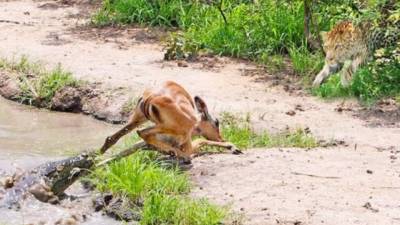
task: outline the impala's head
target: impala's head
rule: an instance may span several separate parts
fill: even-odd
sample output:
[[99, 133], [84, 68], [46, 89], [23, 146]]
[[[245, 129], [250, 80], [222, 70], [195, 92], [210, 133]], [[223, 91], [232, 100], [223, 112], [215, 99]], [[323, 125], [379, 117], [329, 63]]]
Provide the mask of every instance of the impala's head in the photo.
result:
[[219, 123], [218, 119], [213, 119], [209, 113], [208, 110], [206, 103], [199, 97], [197, 96], [196, 95], [194, 99], [196, 107], [201, 116], [201, 118], [200, 123], [199, 121], [196, 128], [196, 133], [197, 133], [202, 136], [209, 140], [214, 141], [223, 141], [223, 140], [220, 133], [219, 127]]

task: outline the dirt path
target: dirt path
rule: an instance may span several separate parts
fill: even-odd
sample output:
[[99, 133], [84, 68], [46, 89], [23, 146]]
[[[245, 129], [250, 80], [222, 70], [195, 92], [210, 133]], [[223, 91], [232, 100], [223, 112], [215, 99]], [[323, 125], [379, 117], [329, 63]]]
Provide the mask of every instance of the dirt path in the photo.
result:
[[[255, 67], [245, 63], [222, 58], [218, 66], [207, 69], [199, 69], [200, 64], [191, 64], [187, 67], [179, 67], [172, 63], [163, 62], [162, 46], [142, 37], [148, 35], [143, 29], [131, 29], [117, 33], [110, 30], [96, 31], [75, 28], [85, 23], [78, 5], [63, 6], [43, 1], [12, 1], [0, 3], [0, 56], [19, 56], [24, 54], [33, 59], [40, 60], [50, 66], [60, 63], [79, 78], [91, 81], [102, 82], [105, 86], [118, 87], [126, 87], [139, 92], [149, 85], [155, 85], [165, 80], [175, 80], [189, 89], [191, 93], [195, 93], [205, 97], [212, 111], [250, 112], [255, 126], [260, 129], [279, 130], [289, 127], [309, 127], [313, 134], [324, 140], [337, 139], [343, 140], [350, 146], [304, 152], [299, 150], [253, 150], [241, 157], [229, 156], [219, 156], [205, 157], [195, 161], [195, 180], [203, 189], [196, 191], [196, 195], [209, 197], [215, 201], [223, 204], [233, 202], [233, 208], [237, 209], [244, 208], [244, 214], [252, 219], [249, 224], [274, 224], [297, 219], [305, 224], [399, 224], [400, 206], [400, 198], [395, 189], [379, 187], [400, 187], [398, 163], [394, 155], [391, 160], [390, 151], [400, 151], [400, 123], [393, 124], [389, 127], [370, 127], [368, 121], [359, 119], [350, 112], [335, 112], [338, 102], [327, 103], [310, 96], [292, 95], [283, 91], [281, 87], [272, 88], [268, 83], [254, 82], [254, 78], [245, 75], [245, 71]], [[337, 176], [341, 179], [325, 179], [292, 174], [292, 172], [309, 173], [324, 176]], [[213, 171], [216, 176], [198, 176], [197, 171]], [[361, 207], [367, 202], [371, 202], [372, 207], [379, 207], [379, 212]], [[294, 109], [296, 113], [293, 117], [285, 113]], [[369, 165], [374, 174], [367, 174], [366, 170]], [[302, 110], [295, 110], [298, 104]], [[232, 193], [234, 197], [225, 196]]]

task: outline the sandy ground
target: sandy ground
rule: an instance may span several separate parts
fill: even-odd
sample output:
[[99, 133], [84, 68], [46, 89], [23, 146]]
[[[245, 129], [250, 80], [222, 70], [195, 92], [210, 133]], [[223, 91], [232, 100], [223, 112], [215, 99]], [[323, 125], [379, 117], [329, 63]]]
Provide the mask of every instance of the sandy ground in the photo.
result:
[[[166, 80], [174, 80], [184, 85], [190, 92], [205, 97], [212, 112], [227, 111], [245, 113], [250, 112], [257, 128], [275, 131], [290, 127], [309, 127], [313, 134], [321, 139], [328, 140], [334, 139], [345, 141], [349, 146], [307, 151], [292, 149], [253, 149], [241, 156], [222, 155], [206, 156], [194, 161], [193, 179], [198, 186], [194, 192], [195, 196], [207, 197], [220, 204], [232, 204], [233, 208], [244, 215], [248, 224], [400, 224], [399, 166], [396, 154], [400, 149], [400, 125], [396, 123], [386, 126], [370, 126], [372, 119], [362, 120], [355, 116], [353, 111], [339, 113], [335, 110], [340, 102], [326, 102], [310, 96], [286, 93], [280, 86], [274, 88], [267, 82], [255, 82], [253, 77], [245, 76], [248, 69], [255, 69], [253, 65], [238, 61], [222, 58], [216, 67], [202, 69], [199, 64], [191, 64], [187, 67], [179, 67], [174, 63], [163, 62], [162, 46], [153, 41], [146, 41], [146, 30], [130, 28], [117, 34], [111, 30], [78, 29], [78, 27], [88, 22], [81, 16], [86, 13], [76, 5], [62, 6], [44, 1], [20, 1], [0, 2], [0, 56], [17, 57], [24, 54], [35, 60], [39, 60], [51, 67], [60, 63], [77, 77], [85, 80], [99, 82], [111, 87], [126, 87], [138, 93], [146, 87], [158, 84]], [[293, 117], [285, 113], [294, 109], [296, 113]], [[298, 104], [303, 110], [295, 110]], [[363, 207], [368, 201], [371, 206]], [[365, 172], [368, 168], [373, 174]], [[302, 173], [316, 176], [301, 175]]]

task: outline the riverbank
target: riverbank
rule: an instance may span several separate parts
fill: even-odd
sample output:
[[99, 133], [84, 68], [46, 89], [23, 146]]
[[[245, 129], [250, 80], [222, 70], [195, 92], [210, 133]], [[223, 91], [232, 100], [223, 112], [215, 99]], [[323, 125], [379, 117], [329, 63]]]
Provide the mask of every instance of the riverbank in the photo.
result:
[[97, 119], [112, 123], [122, 123], [127, 121], [131, 110], [135, 103], [134, 97], [129, 97], [129, 90], [125, 88], [111, 89], [113, 88], [105, 88], [101, 85], [97, 83], [91, 83], [78, 80], [72, 77], [72, 74], [63, 70], [60, 66], [48, 71], [43, 68], [39, 63], [30, 62], [26, 57], [22, 57], [14, 62], [7, 59], [1, 59], [0, 68], [0, 95], [4, 98], [25, 104], [56, 111], [67, 112], [81, 113], [92, 116]]

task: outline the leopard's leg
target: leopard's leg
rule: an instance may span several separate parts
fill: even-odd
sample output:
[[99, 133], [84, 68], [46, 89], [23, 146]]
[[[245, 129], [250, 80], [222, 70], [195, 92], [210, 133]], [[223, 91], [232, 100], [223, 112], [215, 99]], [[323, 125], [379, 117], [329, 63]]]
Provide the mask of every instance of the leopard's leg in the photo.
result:
[[321, 85], [326, 78], [330, 76], [330, 75], [338, 70], [339, 66], [339, 64], [330, 64], [326, 62], [323, 68], [318, 74], [314, 80], [313, 85], [313, 87], [317, 87]]
[[352, 69], [352, 65], [353, 61], [346, 61], [343, 66], [343, 68], [340, 74], [341, 78], [341, 83], [343, 87], [348, 87], [350, 83], [350, 79], [351, 79], [353, 73]]

